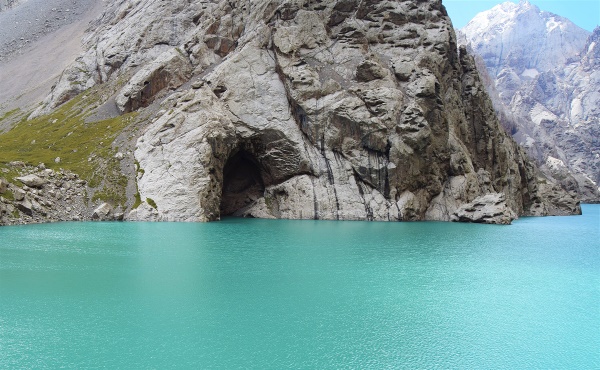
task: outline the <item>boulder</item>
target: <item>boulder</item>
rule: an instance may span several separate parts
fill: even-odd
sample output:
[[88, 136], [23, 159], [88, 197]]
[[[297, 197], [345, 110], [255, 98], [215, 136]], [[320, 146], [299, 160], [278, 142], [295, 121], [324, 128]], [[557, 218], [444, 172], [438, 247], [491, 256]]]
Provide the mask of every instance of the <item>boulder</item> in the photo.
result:
[[26, 194], [27, 193], [23, 190], [19, 188], [15, 188], [13, 191], [14, 199], [17, 201], [21, 201], [25, 198]]
[[30, 175], [23, 176], [21, 177], [17, 177], [16, 180], [17, 180], [28, 186], [32, 188], [40, 188], [44, 186], [48, 181], [34, 174], [30, 174]]
[[3, 193], [7, 191], [9, 183], [8, 182], [8, 181], [2, 178], [0, 178], [0, 193]]
[[517, 218], [517, 214], [506, 204], [506, 196], [502, 193], [491, 193], [476, 198], [474, 201], [463, 205], [452, 215], [451, 220], [457, 222], [466, 222], [492, 224], [501, 224], [505, 225], [510, 224], [513, 220]]
[[101, 221], [112, 220], [112, 216], [113, 208], [110, 204], [106, 203], [103, 203], [95, 209], [92, 214], [92, 219]]
[[32, 203], [28, 198], [24, 198], [24, 199], [20, 201], [15, 204], [18, 210], [25, 214], [29, 216], [33, 216], [33, 208], [34, 208]]

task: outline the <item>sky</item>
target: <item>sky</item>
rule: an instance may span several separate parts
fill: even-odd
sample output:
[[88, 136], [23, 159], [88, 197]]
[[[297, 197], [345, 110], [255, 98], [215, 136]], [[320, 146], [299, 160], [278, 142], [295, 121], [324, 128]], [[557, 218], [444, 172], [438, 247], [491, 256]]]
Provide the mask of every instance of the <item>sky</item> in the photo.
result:
[[[569, 19], [578, 26], [591, 31], [600, 24], [600, 0], [530, 0], [530, 3], [536, 5], [542, 10], [554, 13]], [[478, 13], [490, 9], [494, 6], [508, 0], [441, 0], [446, 8], [455, 28], [459, 29], [463, 27]], [[518, 0], [509, 0], [513, 3], [518, 3]]]

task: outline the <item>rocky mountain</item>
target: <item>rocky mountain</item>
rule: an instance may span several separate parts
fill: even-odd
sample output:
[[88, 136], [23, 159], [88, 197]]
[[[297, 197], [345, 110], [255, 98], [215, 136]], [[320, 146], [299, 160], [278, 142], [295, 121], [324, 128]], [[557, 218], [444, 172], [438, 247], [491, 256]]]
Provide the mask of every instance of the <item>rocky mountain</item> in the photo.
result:
[[[94, 100], [85, 122], [102, 117], [132, 117], [138, 130], [112, 144], [120, 149], [120, 169], [130, 172], [127, 201], [121, 205], [131, 211], [125, 217], [132, 220], [209, 221], [228, 215], [274, 218], [366, 220], [445, 220], [508, 223], [518, 215], [580, 214], [577, 200], [541, 175], [523, 151], [501, 127], [467, 48], [458, 49], [451, 23], [440, 0], [398, 1], [352, 0], [220, 1], [204, 2], [115, 0], [107, 3], [104, 13], [93, 22], [84, 40], [84, 53], [63, 73], [48, 96], [29, 118], [35, 123], [72, 103]], [[99, 153], [90, 149], [89, 163], [96, 163]]]
[[566, 19], [544, 11], [526, 1], [522, 1], [518, 4], [507, 2], [479, 14], [459, 32], [459, 39], [481, 58], [490, 77], [487, 87], [496, 98], [494, 102], [495, 108], [505, 119], [506, 126], [510, 127], [514, 137], [540, 165], [545, 174], [561, 183], [563, 187], [576, 192], [587, 202], [600, 202], [600, 143], [597, 136], [600, 131], [600, 117], [597, 110], [600, 105], [600, 86], [598, 82], [598, 57], [596, 49], [599, 30], [591, 34]]

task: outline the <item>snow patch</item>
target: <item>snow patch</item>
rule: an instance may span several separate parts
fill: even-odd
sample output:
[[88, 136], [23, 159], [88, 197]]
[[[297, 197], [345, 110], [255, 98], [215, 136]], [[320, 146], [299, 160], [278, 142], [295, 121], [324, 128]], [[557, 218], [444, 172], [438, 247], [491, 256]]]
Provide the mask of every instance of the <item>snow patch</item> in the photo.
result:
[[526, 135], [525, 136], [525, 140], [524, 138], [523, 146], [527, 148], [531, 148], [535, 146], [536, 140], [531, 137], [532, 136]]
[[531, 109], [530, 113], [530, 117], [533, 122], [537, 125], [541, 125], [542, 120], [557, 121], [558, 117], [554, 114], [546, 109], [545, 107], [538, 103], [536, 103], [536, 105]]
[[546, 160], [546, 166], [554, 172], [558, 172], [558, 171], [566, 169], [567, 167], [563, 161], [557, 158], [555, 158], [551, 156], [549, 156]]
[[559, 27], [560, 27], [560, 23], [556, 22], [555, 18], [554, 17], [547, 19], [546, 26], [547, 32], [551, 32], [555, 29]]
[[574, 125], [575, 125], [580, 122], [583, 118], [584, 109], [583, 106], [581, 99], [577, 98], [576, 98], [572, 100], [571, 107], [571, 120]]
[[532, 69], [527, 69], [522, 72], [521, 76], [524, 77], [533, 79], [534, 78], [541, 73], [536, 69], [534, 68]]

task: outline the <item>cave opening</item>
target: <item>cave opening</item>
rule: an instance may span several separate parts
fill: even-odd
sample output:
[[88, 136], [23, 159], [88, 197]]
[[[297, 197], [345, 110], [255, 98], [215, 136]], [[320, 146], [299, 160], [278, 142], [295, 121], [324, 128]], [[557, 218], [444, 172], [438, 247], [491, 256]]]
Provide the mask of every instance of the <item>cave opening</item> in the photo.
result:
[[244, 210], [250, 206], [258, 199], [263, 197], [265, 188], [263, 179], [259, 164], [255, 157], [247, 151], [241, 150], [231, 157], [225, 165], [223, 173], [223, 183], [220, 210], [221, 216], [244, 216]]

